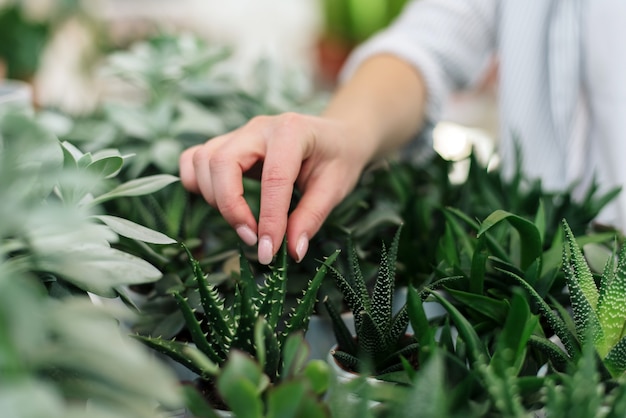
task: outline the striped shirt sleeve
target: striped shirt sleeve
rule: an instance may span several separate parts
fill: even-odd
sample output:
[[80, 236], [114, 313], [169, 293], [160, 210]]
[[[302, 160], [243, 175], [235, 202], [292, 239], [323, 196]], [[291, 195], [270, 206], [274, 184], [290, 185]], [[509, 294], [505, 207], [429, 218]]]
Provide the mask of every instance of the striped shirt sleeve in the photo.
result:
[[417, 69], [425, 80], [427, 91], [427, 121], [434, 122], [440, 117], [442, 105], [448, 94], [455, 90], [468, 86], [477, 80], [492, 54], [496, 43], [496, 17], [498, 0], [412, 0], [405, 8], [402, 14], [386, 29], [380, 32], [361, 45], [351, 54], [340, 75], [340, 82], [347, 80], [360, 64], [371, 56], [383, 53], [395, 55], [405, 60]]

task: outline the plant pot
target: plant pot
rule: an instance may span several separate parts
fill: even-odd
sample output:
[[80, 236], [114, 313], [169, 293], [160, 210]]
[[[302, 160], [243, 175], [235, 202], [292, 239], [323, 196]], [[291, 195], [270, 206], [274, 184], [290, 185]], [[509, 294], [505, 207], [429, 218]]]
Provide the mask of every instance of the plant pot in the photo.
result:
[[[186, 407], [176, 411], [172, 411], [168, 416], [168, 418], [196, 418]], [[221, 418], [233, 418], [235, 417], [234, 413], [230, 411], [220, 410], [216, 409], [214, 411], [217, 416]]]
[[[310, 347], [310, 352], [309, 359], [319, 359], [323, 360], [327, 359], [328, 352], [336, 343], [333, 332], [331, 321], [327, 316], [319, 315], [312, 315], [309, 324], [308, 329], [305, 335], [305, 339]], [[400, 310], [406, 301], [408, 288], [405, 286], [400, 286], [395, 289], [393, 299], [394, 303], [392, 312], [395, 314]], [[445, 309], [437, 302], [433, 301], [423, 302], [423, 305], [428, 319], [434, 318], [446, 314]], [[355, 332], [352, 312], [344, 312], [341, 316], [350, 331], [354, 334]], [[407, 332], [414, 333], [410, 323]]]
[[322, 83], [332, 86], [336, 85], [339, 73], [349, 55], [354, 47], [354, 45], [336, 37], [327, 36], [323, 36], [317, 41], [316, 50], [316, 55], [319, 74]]
[[[336, 343], [330, 318], [327, 316], [317, 314], [311, 316], [309, 322], [308, 329], [305, 335], [305, 339], [310, 348], [309, 360], [315, 359], [324, 360], [327, 358], [329, 351]], [[340, 315], [352, 333], [355, 332], [352, 312], [346, 312]]]
[[[332, 372], [335, 377], [337, 385], [340, 385], [340, 391], [345, 392], [346, 402], [355, 404], [361, 401], [357, 393], [355, 393], [359, 386], [350, 386], [364, 376], [357, 373], [344, 369], [341, 365], [334, 357], [332, 353], [337, 347], [335, 344], [327, 353], [326, 361], [330, 366]], [[369, 408], [377, 408], [382, 407], [384, 399], [393, 398], [393, 393], [395, 383], [381, 380], [371, 376], [366, 376], [363, 383], [369, 386], [368, 393], [375, 393], [376, 400], [371, 399], [367, 401]], [[333, 396], [330, 390], [328, 396]]]

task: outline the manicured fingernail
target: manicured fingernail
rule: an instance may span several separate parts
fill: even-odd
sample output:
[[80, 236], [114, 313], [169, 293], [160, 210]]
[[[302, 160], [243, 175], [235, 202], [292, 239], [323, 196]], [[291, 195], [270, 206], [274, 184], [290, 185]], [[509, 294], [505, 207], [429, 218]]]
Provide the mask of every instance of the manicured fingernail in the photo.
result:
[[246, 225], [239, 225], [239, 226], [235, 228], [237, 233], [244, 243], [250, 246], [255, 245], [257, 242], [257, 237], [255, 233], [251, 230], [251, 228]]
[[301, 262], [304, 257], [305, 256], [308, 249], [309, 242], [308, 237], [306, 234], [302, 234], [298, 239], [296, 245], [296, 257], [297, 255], [296, 261], [297, 263]]
[[258, 248], [258, 259], [259, 263], [266, 265], [270, 264], [273, 258], [273, 244], [271, 238], [268, 236], [264, 236], [260, 238]]

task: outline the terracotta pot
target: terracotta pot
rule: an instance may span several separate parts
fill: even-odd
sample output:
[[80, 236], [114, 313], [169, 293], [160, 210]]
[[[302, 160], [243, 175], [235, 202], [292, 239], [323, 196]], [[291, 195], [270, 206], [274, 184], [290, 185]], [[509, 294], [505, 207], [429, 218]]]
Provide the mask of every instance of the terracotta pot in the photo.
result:
[[323, 36], [318, 40], [316, 48], [318, 69], [320, 76], [322, 82], [329, 85], [334, 86], [337, 82], [338, 75], [346, 60], [353, 48], [353, 45], [349, 44], [342, 40], [327, 36]]

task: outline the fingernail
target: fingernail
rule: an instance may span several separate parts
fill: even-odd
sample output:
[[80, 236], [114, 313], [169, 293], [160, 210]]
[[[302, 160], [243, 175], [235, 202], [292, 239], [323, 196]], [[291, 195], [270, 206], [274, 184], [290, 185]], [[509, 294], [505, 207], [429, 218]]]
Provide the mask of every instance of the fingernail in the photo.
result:
[[296, 245], [296, 255], [297, 257], [295, 262], [300, 263], [306, 254], [306, 253], [308, 249], [309, 242], [308, 237], [306, 234], [302, 234], [298, 239]]
[[258, 248], [258, 259], [259, 263], [266, 265], [270, 264], [273, 258], [273, 244], [271, 238], [268, 236], [264, 236], [260, 238]]
[[244, 243], [250, 246], [255, 245], [257, 242], [257, 237], [255, 233], [251, 230], [251, 228], [244, 224], [236, 227], [236, 233], [237, 233]]

